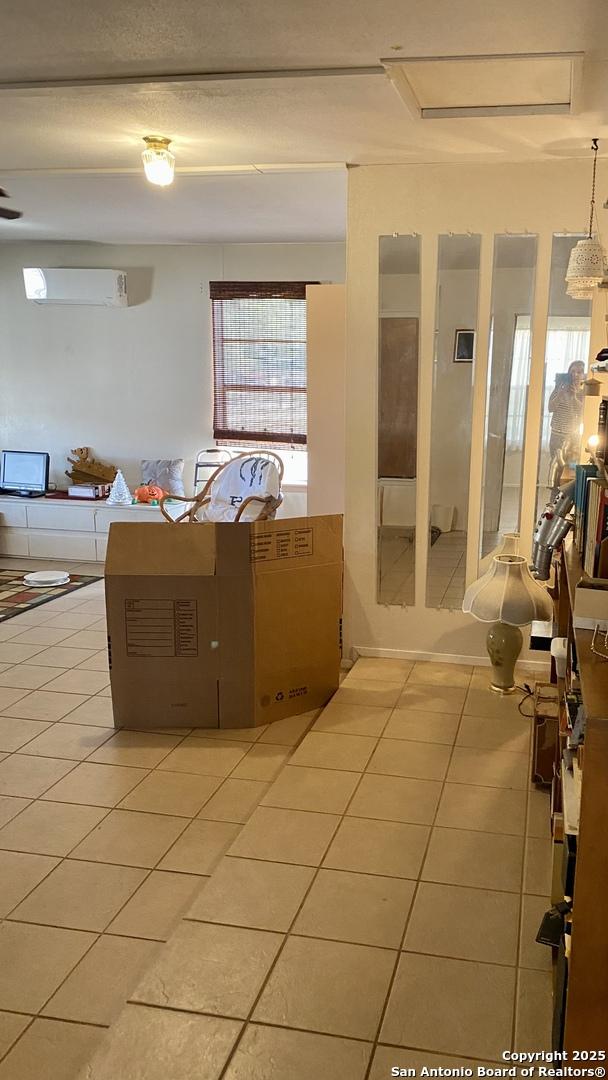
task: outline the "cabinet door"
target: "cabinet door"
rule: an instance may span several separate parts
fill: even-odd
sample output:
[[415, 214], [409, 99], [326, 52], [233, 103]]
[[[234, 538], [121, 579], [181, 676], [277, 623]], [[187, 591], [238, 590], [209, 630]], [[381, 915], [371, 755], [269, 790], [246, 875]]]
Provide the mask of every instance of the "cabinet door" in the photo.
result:
[[52, 531], [36, 530], [29, 533], [29, 552], [31, 557], [58, 559], [66, 561], [96, 561], [96, 553], [95, 538], [92, 534], [80, 533], [62, 533], [58, 531]]
[[28, 532], [15, 528], [8, 528], [0, 527], [0, 554], [12, 556], [29, 556]]
[[95, 515], [96, 533], [107, 533], [111, 523], [116, 521], [125, 522], [159, 522], [165, 520], [158, 507], [128, 507], [121, 508], [105, 508], [97, 510]]
[[35, 504], [27, 507], [27, 523], [29, 528], [35, 529], [94, 532], [95, 513], [93, 507], [76, 506], [66, 502], [51, 504]]
[[378, 473], [379, 477], [391, 477], [414, 478], [416, 473], [417, 407], [418, 381], [418, 319], [407, 317], [381, 317], [380, 322], [380, 363]]
[[25, 505], [11, 501], [11, 497], [7, 497], [6, 499], [0, 502], [0, 526], [21, 527], [25, 528], [27, 524], [26, 509]]

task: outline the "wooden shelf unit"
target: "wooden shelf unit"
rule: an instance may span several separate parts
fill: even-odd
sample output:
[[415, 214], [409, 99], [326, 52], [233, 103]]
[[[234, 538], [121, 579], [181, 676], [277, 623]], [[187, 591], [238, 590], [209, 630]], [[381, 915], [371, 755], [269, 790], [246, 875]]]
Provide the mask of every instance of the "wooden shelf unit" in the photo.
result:
[[583, 576], [581, 559], [571, 541], [563, 550], [559, 572], [559, 592], [557, 610], [558, 634], [575, 643], [582, 696], [587, 716], [585, 737], [581, 803], [575, 879], [571, 953], [569, 961], [564, 1047], [570, 1054], [575, 1050], [608, 1050], [608, 661], [603, 661], [591, 651], [592, 631], [572, 628], [572, 614], [576, 586]]

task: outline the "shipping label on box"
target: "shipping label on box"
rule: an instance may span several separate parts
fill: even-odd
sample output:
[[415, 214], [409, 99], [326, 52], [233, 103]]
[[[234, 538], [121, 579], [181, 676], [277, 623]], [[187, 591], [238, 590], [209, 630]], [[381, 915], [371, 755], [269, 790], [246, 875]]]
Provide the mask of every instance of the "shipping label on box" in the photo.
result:
[[193, 599], [170, 600], [166, 599], [126, 599], [125, 604], [125, 618], [126, 650], [128, 655], [151, 658], [170, 657], [198, 657], [198, 640], [197, 601]]
[[251, 562], [271, 561], [298, 558], [314, 555], [314, 536], [313, 529], [308, 527], [284, 528], [276, 532], [252, 533], [250, 547]]

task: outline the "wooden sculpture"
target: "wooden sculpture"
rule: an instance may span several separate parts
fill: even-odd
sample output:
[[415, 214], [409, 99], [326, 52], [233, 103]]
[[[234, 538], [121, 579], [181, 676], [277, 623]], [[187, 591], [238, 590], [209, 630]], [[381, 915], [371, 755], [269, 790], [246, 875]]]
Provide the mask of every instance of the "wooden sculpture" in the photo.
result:
[[90, 447], [82, 446], [71, 451], [75, 458], [68, 457], [68, 461], [72, 466], [71, 470], [66, 470], [65, 475], [75, 484], [104, 483], [111, 483], [115, 478], [117, 471], [117, 466], [104, 464], [91, 457]]

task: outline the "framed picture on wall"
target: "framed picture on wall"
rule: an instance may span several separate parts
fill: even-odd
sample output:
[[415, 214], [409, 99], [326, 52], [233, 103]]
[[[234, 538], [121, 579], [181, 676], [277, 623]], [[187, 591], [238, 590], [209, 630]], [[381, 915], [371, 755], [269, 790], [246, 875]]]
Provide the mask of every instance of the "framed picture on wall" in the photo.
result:
[[456, 329], [455, 335], [453, 362], [473, 362], [475, 354], [475, 343], [476, 331], [467, 329]]

